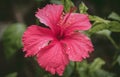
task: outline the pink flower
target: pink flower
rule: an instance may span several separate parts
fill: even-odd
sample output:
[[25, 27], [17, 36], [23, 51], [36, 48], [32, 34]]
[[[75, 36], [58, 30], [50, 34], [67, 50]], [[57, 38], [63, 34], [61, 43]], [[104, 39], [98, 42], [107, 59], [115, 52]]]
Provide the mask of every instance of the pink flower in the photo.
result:
[[[24, 47], [24, 51], [26, 52], [26, 57], [31, 56], [36, 56], [38, 62], [41, 67], [53, 74], [57, 73], [58, 74], [61, 76], [63, 73], [65, 68], [68, 64], [70, 60], [73, 61], [79, 61], [79, 62], [88, 57], [89, 57], [89, 53], [90, 53], [94, 50], [93, 47], [93, 46], [90, 40], [87, 36], [82, 33], [83, 30], [87, 30], [91, 28], [91, 25], [89, 21], [88, 16], [84, 14], [74, 13], [69, 13], [63, 14], [63, 7], [64, 6], [60, 5], [51, 4], [46, 6], [42, 9], [38, 9], [38, 11], [35, 15], [40, 21], [42, 23], [46, 25], [48, 27], [43, 27], [35, 25], [30, 26], [25, 32], [22, 39]], [[81, 31], [78, 31], [79, 30]]]

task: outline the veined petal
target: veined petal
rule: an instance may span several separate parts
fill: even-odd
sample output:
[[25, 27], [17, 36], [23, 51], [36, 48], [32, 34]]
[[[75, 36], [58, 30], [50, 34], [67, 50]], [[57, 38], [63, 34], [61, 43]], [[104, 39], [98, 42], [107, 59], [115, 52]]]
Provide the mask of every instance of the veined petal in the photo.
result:
[[62, 14], [63, 9], [63, 5], [58, 5], [52, 4], [54, 5], [50, 4], [46, 6], [42, 9], [38, 9], [38, 11], [35, 16], [39, 19], [42, 24], [43, 22], [46, 26], [50, 27], [54, 32], [56, 30], [57, 26], [57, 24], [60, 20], [60, 18]]
[[89, 53], [90, 53], [94, 50], [93, 47], [93, 46], [89, 38], [83, 34], [77, 33], [76, 33], [72, 35], [63, 40], [62, 42], [66, 44], [66, 52], [68, 55], [70, 60], [75, 61], [81, 61], [85, 58], [89, 57]]
[[41, 50], [40, 51], [37, 56], [37, 60], [40, 66], [43, 68], [47, 71], [48, 71], [52, 74], [58, 73], [60, 76], [62, 75], [66, 66], [69, 62], [68, 57], [65, 53], [64, 49], [61, 43], [57, 42], [53, 42], [55, 43], [52, 43], [48, 46], [44, 48]]
[[25, 54], [26, 58], [28, 56], [33, 56], [37, 54], [40, 50], [42, 48], [48, 45], [49, 41], [50, 41], [54, 38], [52, 38], [52, 34], [51, 30], [50, 30], [47, 28], [40, 27], [40, 26], [33, 25], [29, 27], [28, 28], [24, 33], [23, 38], [22, 36], [22, 41], [24, 46], [23, 50], [26, 52], [26, 56]]
[[[71, 14], [66, 14], [63, 21], [64, 22], [63, 27], [65, 27], [65, 30], [68, 33], [76, 30], [87, 30], [91, 28], [91, 25], [89, 20], [88, 15], [85, 14], [71, 13]], [[65, 21], [65, 22], [64, 21]]]

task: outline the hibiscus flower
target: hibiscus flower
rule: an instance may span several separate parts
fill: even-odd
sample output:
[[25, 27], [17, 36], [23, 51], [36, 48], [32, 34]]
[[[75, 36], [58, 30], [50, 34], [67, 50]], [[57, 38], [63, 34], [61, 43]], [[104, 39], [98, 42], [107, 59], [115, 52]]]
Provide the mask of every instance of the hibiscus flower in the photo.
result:
[[36, 56], [37, 61], [40, 66], [52, 74], [58, 74], [61, 76], [63, 73], [65, 69], [66, 65], [68, 65], [69, 61], [76, 61], [80, 62], [84, 59], [88, 57], [89, 57], [89, 53], [90, 53], [94, 50], [91, 41], [87, 36], [82, 33], [82, 31], [87, 30], [91, 28], [91, 25], [89, 21], [88, 15], [84, 14], [74, 13], [69, 12], [65, 14], [63, 12], [63, 5], [61, 5], [49, 4], [43, 8], [38, 10], [35, 15], [39, 20], [39, 21], [47, 26], [48, 27], [43, 27], [35, 25], [31, 25], [24, 33], [22, 40], [24, 46], [23, 50], [26, 52], [25, 57], [32, 56]]

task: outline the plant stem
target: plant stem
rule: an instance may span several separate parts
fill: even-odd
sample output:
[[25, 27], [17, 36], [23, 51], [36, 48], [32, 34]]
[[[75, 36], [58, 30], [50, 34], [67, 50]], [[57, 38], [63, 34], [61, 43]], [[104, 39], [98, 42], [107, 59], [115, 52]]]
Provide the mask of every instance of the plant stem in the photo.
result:
[[108, 38], [117, 50], [119, 50], [119, 47], [116, 43], [112, 38], [111, 36], [107, 36]]
[[[116, 43], [112, 38], [111, 36], [107, 36], [108, 38], [114, 46], [116, 49], [117, 50], [119, 50], [120, 49], [118, 45]], [[114, 62], [113, 60], [112, 66], [114, 66], [117, 62], [117, 60], [116, 60], [118, 56], [118, 53], [116, 53], [114, 57]]]

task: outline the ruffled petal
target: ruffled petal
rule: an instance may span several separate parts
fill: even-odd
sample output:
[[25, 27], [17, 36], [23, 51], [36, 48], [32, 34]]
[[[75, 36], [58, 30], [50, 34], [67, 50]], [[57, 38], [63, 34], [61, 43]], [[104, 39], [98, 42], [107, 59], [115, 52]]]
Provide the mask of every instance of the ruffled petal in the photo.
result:
[[63, 21], [65, 23], [61, 26], [64, 26], [62, 27], [66, 29], [64, 30], [68, 33], [76, 30], [87, 30], [91, 28], [91, 24], [89, 20], [88, 15], [84, 14], [72, 13], [70, 14], [66, 14]]
[[63, 6], [62, 5], [58, 5], [52, 4], [54, 5], [50, 4], [46, 6], [42, 9], [38, 9], [38, 11], [35, 15], [40, 21], [40, 22], [45, 24], [45, 25], [49, 27], [54, 31], [56, 30], [57, 26], [57, 24], [60, 20], [61, 14], [62, 16]]
[[89, 53], [90, 53], [94, 50], [93, 47], [93, 46], [89, 38], [83, 34], [77, 33], [74, 34], [70, 36], [65, 38], [62, 42], [66, 44], [66, 52], [68, 55], [70, 60], [75, 61], [81, 61], [85, 58], [89, 57]]
[[53, 43], [52, 43], [48, 46], [44, 48], [41, 50], [40, 51], [37, 56], [37, 60], [40, 66], [43, 68], [47, 71], [51, 73], [51, 74], [55, 74], [56, 73], [60, 75], [61, 76], [62, 75], [67, 64], [69, 63], [68, 56], [66, 55], [63, 47], [62, 44], [61, 44], [58, 42], [59, 43], [55, 42]]
[[47, 28], [40, 27], [40, 26], [33, 25], [29, 27], [28, 28], [24, 33], [22, 39], [22, 40], [24, 47], [23, 49], [26, 53], [25, 57], [26, 55], [26, 57], [29, 56], [33, 56], [37, 54], [40, 49], [48, 45], [48, 44], [53, 38], [52, 39], [52, 34], [51, 30], [50, 30]]

